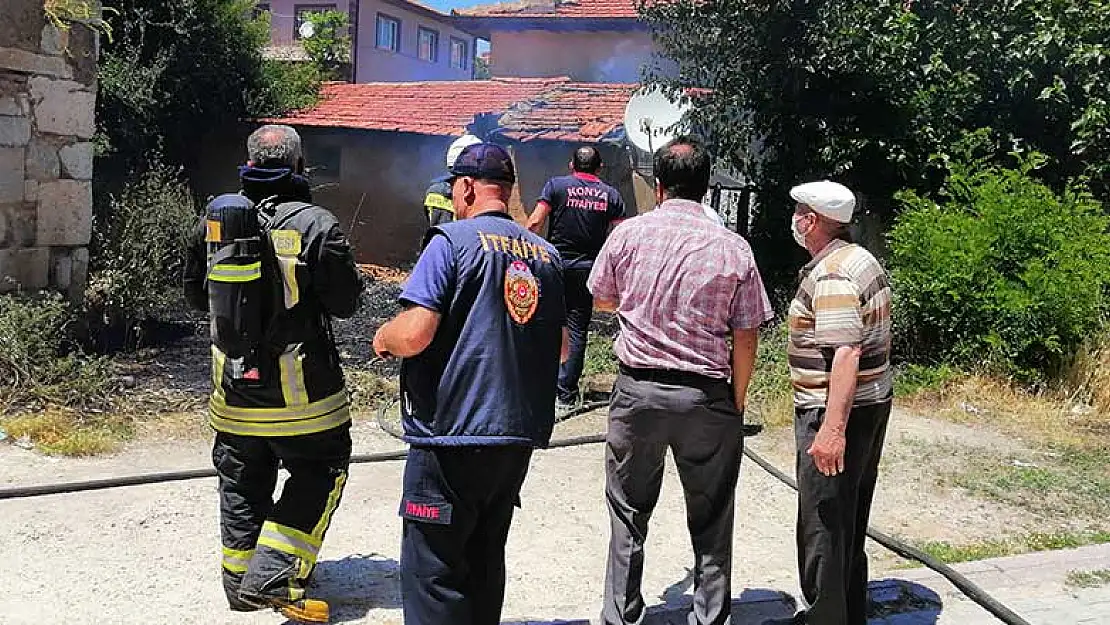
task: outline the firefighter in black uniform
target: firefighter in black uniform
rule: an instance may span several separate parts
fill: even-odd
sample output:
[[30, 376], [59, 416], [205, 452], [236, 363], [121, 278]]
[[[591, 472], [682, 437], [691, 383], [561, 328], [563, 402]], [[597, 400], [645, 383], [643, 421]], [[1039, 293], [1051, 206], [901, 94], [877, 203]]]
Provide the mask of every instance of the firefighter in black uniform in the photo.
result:
[[[453, 221], [456, 217], [452, 201], [450, 175], [446, 175], [433, 180], [425, 193], [424, 206], [429, 228]], [[450, 146], [446, 155], [447, 170], [449, 171], [463, 149], [469, 146], [482, 142], [479, 138], [469, 134], [456, 139]]]
[[505, 580], [505, 545], [512, 517], [533, 449], [548, 445], [554, 422], [554, 398], [561, 348], [565, 357], [564, 309], [561, 259], [553, 246], [514, 222], [506, 208], [515, 174], [511, 159], [501, 147], [483, 143], [466, 148], [452, 167], [453, 201], [459, 220], [431, 229], [424, 249], [400, 298], [405, 310], [378, 331], [373, 346], [380, 356], [403, 356], [401, 376], [403, 426], [409, 450], [403, 478], [401, 573], [405, 625], [495, 625], [500, 622]]
[[[210, 312], [213, 339], [210, 425], [217, 431], [212, 457], [219, 476], [223, 586], [232, 611], [248, 611], [270, 608], [297, 622], [326, 623], [329, 616], [326, 602], [305, 598], [305, 590], [326, 530], [343, 494], [351, 451], [349, 400], [329, 317], [350, 317], [359, 307], [362, 284], [347, 238], [332, 213], [312, 204], [297, 132], [288, 126], [263, 126], [248, 138], [249, 163], [240, 170], [242, 193], [221, 195], [210, 203], [189, 247], [184, 274], [185, 297], [192, 307]], [[247, 215], [265, 225], [239, 224], [262, 233], [251, 246], [227, 232], [237, 226], [231, 215]], [[238, 334], [257, 339], [242, 351], [238, 341], [224, 341], [229, 326], [250, 325], [253, 320], [264, 320], [257, 331]], [[272, 501], [280, 464], [290, 473], [278, 501]], [[255, 253], [255, 262], [237, 262], [233, 252]]]

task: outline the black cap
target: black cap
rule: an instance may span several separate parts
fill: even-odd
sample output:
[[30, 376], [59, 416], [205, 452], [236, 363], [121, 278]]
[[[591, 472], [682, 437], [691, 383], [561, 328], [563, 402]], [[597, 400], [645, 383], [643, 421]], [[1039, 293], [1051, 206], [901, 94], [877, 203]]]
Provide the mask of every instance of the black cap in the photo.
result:
[[500, 146], [489, 143], [479, 143], [467, 147], [462, 151], [449, 171], [452, 178], [464, 176], [480, 179], [511, 183], [515, 183], [515, 168], [510, 156], [505, 149]]

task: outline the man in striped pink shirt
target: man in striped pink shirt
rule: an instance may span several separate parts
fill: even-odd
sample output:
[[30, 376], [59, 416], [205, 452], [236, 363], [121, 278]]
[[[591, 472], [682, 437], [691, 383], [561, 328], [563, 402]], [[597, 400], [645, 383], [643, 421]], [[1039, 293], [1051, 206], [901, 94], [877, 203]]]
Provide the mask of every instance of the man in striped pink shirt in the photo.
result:
[[602, 621], [606, 625], [641, 623], [645, 608], [641, 590], [644, 545], [649, 521], [660, 491], [666, 449], [672, 449], [686, 496], [688, 522], [695, 554], [695, 595], [692, 621], [700, 625], [723, 625], [730, 619], [734, 497], [743, 445], [743, 416], [747, 389], [756, 353], [759, 326], [773, 314], [747, 241], [709, 219], [700, 203], [708, 189], [712, 158], [702, 143], [693, 137], [678, 137], [654, 155], [658, 207], [650, 213], [625, 221], [613, 231], [599, 254], [587, 284], [599, 308], [617, 312], [621, 331], [614, 348], [621, 366], [611, 402], [606, 453], [606, 493], [612, 526]]

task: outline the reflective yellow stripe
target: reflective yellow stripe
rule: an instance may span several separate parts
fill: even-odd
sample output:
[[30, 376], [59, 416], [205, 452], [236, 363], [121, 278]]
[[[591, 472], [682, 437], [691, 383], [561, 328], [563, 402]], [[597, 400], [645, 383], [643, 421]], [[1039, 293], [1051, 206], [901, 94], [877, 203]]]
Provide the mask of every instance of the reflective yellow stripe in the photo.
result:
[[436, 193], [428, 193], [425, 198], [424, 203], [426, 207], [444, 210], [454, 213], [453, 203], [452, 200], [443, 195]]
[[245, 265], [238, 265], [218, 264], [212, 267], [208, 275], [208, 279], [212, 281], [219, 282], [235, 283], [253, 281], [261, 278], [262, 274], [261, 269], [261, 262], [257, 262]]
[[315, 562], [321, 544], [320, 540], [297, 529], [278, 524], [268, 520], [263, 526], [259, 539], [258, 544], [295, 556], [309, 562]]
[[309, 418], [283, 421], [240, 419], [225, 417], [211, 410], [209, 417], [210, 424], [215, 430], [231, 434], [247, 436], [293, 436], [317, 433], [342, 425], [350, 420], [350, 414], [349, 405], [344, 404], [333, 412]]
[[283, 276], [284, 298], [286, 309], [291, 309], [299, 303], [299, 287], [296, 275], [296, 269], [299, 263], [297, 257], [278, 257], [277, 259]]
[[246, 573], [249, 563], [254, 554], [254, 550], [236, 550], [225, 547], [222, 548], [223, 553], [222, 566], [229, 571], [235, 573]]
[[259, 422], [243, 421], [225, 418], [215, 414], [210, 414], [210, 425], [217, 431], [244, 436], [274, 437], [283, 436], [297, 436], [318, 433], [342, 425], [350, 420], [349, 407], [344, 407], [331, 414], [311, 419], [280, 423]]
[[335, 478], [334, 486], [328, 497], [323, 513], [317, 524], [312, 531], [312, 537], [321, 542], [325, 533], [330, 523], [332, 515], [337, 508], [344, 488], [347, 477], [346, 471]]
[[282, 393], [287, 407], [303, 406], [308, 404], [308, 395], [305, 386], [303, 370], [303, 355], [300, 349], [300, 344], [295, 344], [287, 347], [286, 351], [279, 357]]
[[213, 397], [219, 397], [222, 403], [225, 394], [222, 387], [222, 381], [226, 356], [214, 345], [211, 346], [212, 354], [212, 373]]
[[341, 407], [347, 406], [349, 402], [346, 390], [341, 391], [326, 398], [299, 406], [289, 407], [247, 408], [227, 405], [224, 401], [210, 401], [210, 408], [216, 412], [219, 416], [231, 419], [261, 422], [293, 421], [303, 419], [310, 419], [328, 414]]

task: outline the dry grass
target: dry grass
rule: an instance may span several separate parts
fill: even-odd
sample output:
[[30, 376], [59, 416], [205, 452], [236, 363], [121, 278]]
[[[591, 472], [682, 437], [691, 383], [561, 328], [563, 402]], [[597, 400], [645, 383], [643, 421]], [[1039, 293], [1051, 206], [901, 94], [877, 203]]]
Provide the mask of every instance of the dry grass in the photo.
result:
[[[938, 388], [927, 389], [910, 397], [898, 398], [899, 406], [915, 412], [941, 417], [960, 423], [979, 423], [989, 425], [1033, 444], [1054, 447], [1086, 449], [1098, 449], [1107, 447], [1106, 435], [1110, 432], [1110, 411], [1087, 404], [1076, 391], [1063, 388], [1035, 392], [1023, 389], [1007, 381], [978, 375], [971, 375], [958, 378]], [[1110, 377], [1105, 390], [1110, 391]]]
[[112, 452], [118, 449], [122, 441], [132, 434], [132, 424], [128, 419], [112, 415], [99, 415], [94, 418], [69, 410], [52, 407], [41, 411], [6, 418], [1, 423], [11, 439], [33, 442], [36, 448], [48, 454], [70, 456], [89, 456]]
[[190, 410], [177, 410], [165, 412], [144, 418], [136, 424], [134, 436], [138, 439], [191, 440], [204, 437], [210, 435], [212, 431], [208, 425], [207, 407]]
[[1065, 580], [1065, 585], [1072, 588], [1098, 588], [1103, 586], [1110, 585], [1110, 569], [1099, 569], [1090, 571], [1074, 570], [1069, 572]]
[[356, 418], [376, 418], [376, 411], [383, 403], [390, 402], [398, 398], [399, 394], [399, 381], [394, 377], [384, 377], [370, 370], [352, 368], [345, 372], [347, 386], [351, 393], [353, 414]]

